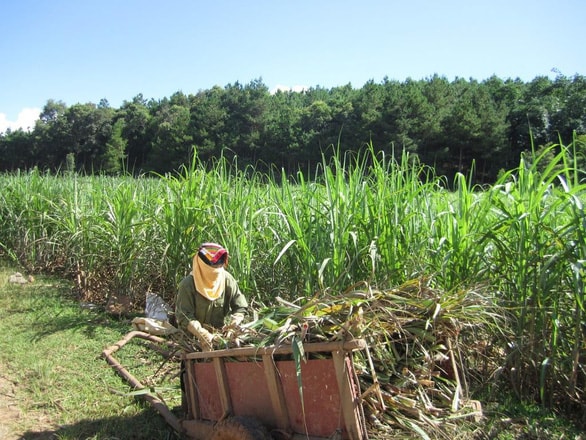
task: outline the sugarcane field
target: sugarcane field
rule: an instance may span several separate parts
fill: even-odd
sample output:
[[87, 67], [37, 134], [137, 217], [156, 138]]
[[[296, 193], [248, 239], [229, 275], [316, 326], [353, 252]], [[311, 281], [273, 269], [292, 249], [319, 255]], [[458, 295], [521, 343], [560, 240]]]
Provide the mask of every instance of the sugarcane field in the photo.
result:
[[[582, 439], [586, 420], [586, 324], [583, 281], [586, 257], [585, 185], [580, 170], [572, 166], [568, 146], [556, 145], [539, 160], [523, 160], [491, 185], [475, 186], [467, 175], [458, 174], [451, 185], [407, 153], [393, 158], [373, 151], [324, 159], [310, 178], [242, 170], [225, 157], [209, 166], [196, 157], [178, 172], [155, 176], [85, 176], [70, 171], [59, 174], [36, 170], [0, 175], [0, 255], [4, 263], [0, 286], [0, 328], [4, 334], [0, 347], [0, 413], [0, 434], [13, 439], [133, 438], [240, 439], [543, 439], [564, 433], [562, 438]], [[184, 277], [199, 285], [195, 267], [200, 243], [221, 243], [222, 267], [232, 274], [248, 310], [234, 322], [227, 313], [220, 325], [187, 321], [177, 314]], [[545, 421], [530, 423], [503, 410], [507, 405], [555, 415], [555, 425]], [[145, 420], [158, 425], [146, 433]], [[26, 418], [32, 413], [40, 427]]]

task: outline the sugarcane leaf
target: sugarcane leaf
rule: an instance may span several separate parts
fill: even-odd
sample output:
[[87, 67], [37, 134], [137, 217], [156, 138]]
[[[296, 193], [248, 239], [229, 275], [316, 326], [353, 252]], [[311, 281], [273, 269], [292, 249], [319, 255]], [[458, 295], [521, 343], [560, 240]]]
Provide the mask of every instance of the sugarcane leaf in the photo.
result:
[[[304, 404], [303, 389], [302, 377], [301, 366], [301, 361], [306, 361], [304, 351], [303, 344], [302, 340], [297, 337], [295, 334], [292, 339], [292, 352], [295, 364], [299, 396], [300, 396], [301, 406], [303, 417], [304, 423], [306, 426], [306, 420]], [[307, 425], [306, 427], [306, 433], [307, 431]]]
[[295, 240], [290, 240], [283, 248], [278, 255], [275, 260], [274, 262], [275, 266], [277, 263], [290, 246], [291, 246], [297, 241]]

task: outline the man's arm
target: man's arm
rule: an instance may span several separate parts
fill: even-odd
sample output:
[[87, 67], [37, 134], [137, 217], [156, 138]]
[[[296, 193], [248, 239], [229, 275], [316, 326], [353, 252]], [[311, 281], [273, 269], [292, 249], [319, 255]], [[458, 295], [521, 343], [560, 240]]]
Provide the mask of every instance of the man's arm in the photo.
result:
[[190, 321], [196, 320], [194, 286], [192, 290], [190, 283], [193, 284], [191, 277], [185, 277], [180, 283], [178, 287], [178, 292], [176, 300], [175, 311], [177, 323], [179, 328], [184, 331], [187, 331], [187, 327]]
[[226, 278], [227, 287], [230, 291], [231, 295], [229, 307], [228, 314], [232, 315], [236, 314], [240, 314], [244, 316], [248, 314], [248, 302], [245, 296], [240, 290], [238, 285], [235, 279], [231, 275]]

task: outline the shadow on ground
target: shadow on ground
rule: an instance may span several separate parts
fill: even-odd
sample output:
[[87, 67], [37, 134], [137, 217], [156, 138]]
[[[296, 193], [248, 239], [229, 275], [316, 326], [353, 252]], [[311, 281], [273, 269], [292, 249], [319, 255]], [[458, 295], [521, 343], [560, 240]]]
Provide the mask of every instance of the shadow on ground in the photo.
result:
[[[154, 409], [149, 408], [138, 415], [129, 417], [125, 416], [113, 417], [95, 420], [83, 420], [73, 424], [62, 426], [55, 430], [35, 431], [28, 431], [17, 438], [21, 440], [41, 440], [76, 439], [109, 440], [113, 439], [130, 440], [178, 440], [182, 438], [174, 431]], [[158, 418], [161, 423], [154, 423], [153, 418]]]
[[[78, 301], [72, 292], [69, 286], [56, 283], [39, 283], [22, 286], [15, 286], [12, 294], [20, 293], [19, 300], [9, 305], [7, 312], [14, 316], [22, 315], [34, 317], [35, 325], [32, 340], [36, 342], [53, 334], [68, 330], [80, 332], [87, 337], [93, 339], [105, 329], [115, 330], [123, 334], [131, 329], [131, 319], [141, 314], [115, 315], [105, 312], [105, 307]], [[29, 320], [23, 319], [21, 323], [15, 319], [14, 330], [32, 331]]]

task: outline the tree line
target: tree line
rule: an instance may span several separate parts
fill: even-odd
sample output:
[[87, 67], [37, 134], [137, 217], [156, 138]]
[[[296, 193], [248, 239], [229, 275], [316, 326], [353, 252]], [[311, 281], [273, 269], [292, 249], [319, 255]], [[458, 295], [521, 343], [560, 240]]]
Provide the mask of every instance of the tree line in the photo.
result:
[[39, 119], [31, 130], [9, 130], [0, 136], [0, 171], [36, 168], [54, 171], [70, 170], [88, 173], [154, 172], [161, 173], [171, 172], [192, 160], [194, 153], [204, 162], [222, 155], [236, 157], [239, 165], [283, 169], [288, 173], [312, 169], [332, 147], [340, 151], [357, 150], [369, 143], [377, 151], [388, 153], [407, 151], [441, 175], [452, 176], [458, 172], [468, 173], [473, 167], [476, 181], [492, 183], [499, 173], [516, 165], [522, 152], [560, 142], [570, 142], [577, 134], [582, 140], [586, 132], [586, 77], [581, 75], [549, 77], [539, 76], [527, 83], [518, 79], [501, 79], [495, 76], [482, 81], [458, 78], [451, 81], [442, 76], [435, 75], [426, 79], [398, 81], [385, 78], [380, 84], [370, 80], [360, 88], [353, 88], [350, 84], [333, 88], [313, 87], [300, 92], [284, 91], [271, 92], [260, 78], [247, 84], [235, 83], [187, 94], [180, 91], [162, 99], [145, 99], [141, 94], [113, 109], [106, 99], [93, 103], [67, 105], [61, 101], [49, 100], [41, 111]]

